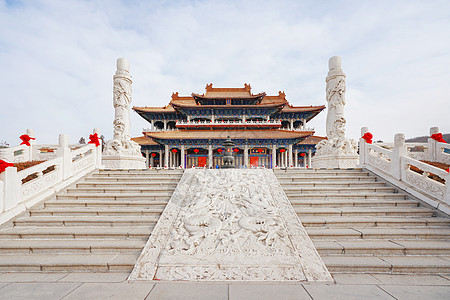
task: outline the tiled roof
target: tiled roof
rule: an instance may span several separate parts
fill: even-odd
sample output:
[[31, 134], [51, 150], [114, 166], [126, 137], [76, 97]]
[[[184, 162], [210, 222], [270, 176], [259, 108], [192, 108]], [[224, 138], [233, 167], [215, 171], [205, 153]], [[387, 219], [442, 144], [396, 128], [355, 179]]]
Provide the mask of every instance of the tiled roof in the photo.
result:
[[291, 106], [285, 105], [281, 111], [282, 112], [304, 112], [315, 111], [319, 111], [319, 112], [324, 109], [325, 109], [325, 105], [319, 106]]
[[226, 139], [229, 135], [231, 139], [292, 139], [306, 137], [312, 135], [314, 131], [308, 131], [300, 132], [284, 130], [173, 130], [175, 131], [155, 132], [146, 132], [145, 135], [156, 139]]
[[309, 145], [314, 144], [314, 145], [327, 138], [325, 137], [315, 136], [311, 135], [313, 136], [309, 136], [300, 142], [296, 144], [299, 145]]
[[133, 141], [139, 144], [140, 145], [160, 145], [157, 143], [152, 139], [146, 136], [140, 136], [142, 137], [137, 137], [130, 139]]

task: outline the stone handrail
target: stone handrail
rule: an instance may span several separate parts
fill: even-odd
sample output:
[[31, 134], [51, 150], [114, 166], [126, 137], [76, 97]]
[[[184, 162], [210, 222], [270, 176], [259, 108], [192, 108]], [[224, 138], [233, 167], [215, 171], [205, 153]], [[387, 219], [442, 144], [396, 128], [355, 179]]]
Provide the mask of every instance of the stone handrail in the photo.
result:
[[450, 164], [450, 144], [440, 142], [436, 142], [435, 145], [435, 152], [436, 158], [435, 156], [435, 161], [444, 163], [449, 164]]
[[[360, 138], [360, 166], [369, 170], [397, 186], [401, 188], [445, 213], [450, 214], [450, 173], [442, 169], [420, 161], [412, 157], [408, 151], [409, 145], [404, 143], [404, 134], [396, 134], [393, 149], [386, 149], [377, 145], [367, 143], [364, 139]], [[429, 141], [428, 145], [430, 150], [426, 160], [432, 161], [445, 162], [450, 156], [449, 154], [443, 151], [450, 148], [448, 144], [433, 141]], [[362, 135], [367, 132], [367, 128], [362, 128]], [[412, 170], [412, 168], [417, 168], [422, 174]], [[430, 178], [431, 173], [434, 179]], [[433, 158], [431, 154], [435, 155]]]
[[0, 159], [13, 163], [35, 160], [33, 158], [33, 144], [30, 145], [32, 146], [23, 145], [19, 145], [17, 146], [0, 149]]
[[16, 167], [7, 167], [4, 172], [0, 174], [0, 225], [39, 202], [71, 184], [95, 169], [101, 167], [101, 145], [97, 147], [93, 144], [87, 144], [75, 150], [71, 150], [67, 142], [67, 136], [60, 134], [60, 143], [57, 148], [56, 157], [31, 167], [18, 172]]

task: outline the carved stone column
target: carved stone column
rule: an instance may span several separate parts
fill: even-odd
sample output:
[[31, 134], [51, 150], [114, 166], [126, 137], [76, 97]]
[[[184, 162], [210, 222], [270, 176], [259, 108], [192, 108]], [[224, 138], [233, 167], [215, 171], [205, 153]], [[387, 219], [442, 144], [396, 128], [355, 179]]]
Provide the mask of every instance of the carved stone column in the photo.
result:
[[142, 157], [141, 148], [136, 142], [132, 141], [130, 133], [131, 129], [129, 111], [132, 98], [132, 83], [131, 76], [129, 72], [129, 62], [124, 58], [117, 59], [117, 69], [113, 79], [114, 83], [113, 90], [113, 104], [115, 111], [113, 139], [107, 142], [105, 148], [102, 159], [105, 168], [122, 169], [142, 169], [146, 167], [145, 158]]
[[181, 163], [182, 168], [184, 169], [186, 168], [185, 159], [185, 145], [183, 145], [185, 144], [181, 145], [181, 151], [180, 155]]
[[248, 150], [249, 152], [248, 146], [249, 145], [245, 144], [244, 149], [244, 166], [247, 168], [249, 168], [249, 155]]
[[167, 145], [165, 145], [164, 156], [164, 168], [169, 167], [169, 146]]
[[288, 167], [294, 166], [293, 165], [293, 147], [291, 143], [288, 148], [289, 149], [288, 158]]
[[357, 146], [356, 142], [345, 137], [345, 128], [346, 120], [344, 116], [344, 107], [346, 103], [345, 95], [346, 89], [346, 76], [342, 69], [342, 62], [341, 57], [335, 56], [330, 58], [329, 63], [329, 71], [326, 80], [326, 99], [328, 103], [328, 107], [326, 125], [327, 140], [323, 140], [316, 145], [316, 154], [312, 161], [313, 168], [353, 168], [358, 164], [359, 158], [357, 154]]
[[213, 158], [212, 145], [210, 145], [212, 144], [208, 145], [208, 164], [209, 168], [212, 168], [213, 164]]
[[308, 167], [311, 167], [312, 161], [312, 151], [310, 148], [308, 151]]
[[296, 149], [294, 153], [295, 154], [294, 159], [294, 167], [298, 167], [298, 149]]
[[274, 169], [277, 164], [276, 159], [276, 146], [274, 143], [272, 146], [272, 169]]

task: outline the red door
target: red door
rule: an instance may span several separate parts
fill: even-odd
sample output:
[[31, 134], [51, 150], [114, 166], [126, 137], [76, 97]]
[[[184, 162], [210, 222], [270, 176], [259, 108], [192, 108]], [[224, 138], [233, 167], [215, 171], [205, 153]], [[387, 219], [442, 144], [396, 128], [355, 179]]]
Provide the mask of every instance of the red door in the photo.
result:
[[258, 165], [258, 157], [250, 157], [250, 165], [254, 167], [257, 167]]
[[200, 167], [204, 167], [206, 166], [206, 162], [207, 158], [206, 156], [202, 157], [198, 157], [198, 166]]

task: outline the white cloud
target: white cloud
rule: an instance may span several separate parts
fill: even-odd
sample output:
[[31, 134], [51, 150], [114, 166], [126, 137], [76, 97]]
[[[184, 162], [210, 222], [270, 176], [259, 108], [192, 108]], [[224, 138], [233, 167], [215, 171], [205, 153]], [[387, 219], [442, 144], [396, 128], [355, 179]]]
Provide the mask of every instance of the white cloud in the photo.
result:
[[[427, 134], [430, 126], [440, 126], [442, 132], [450, 132], [447, 86], [450, 78], [447, 68], [450, 64], [450, 4], [446, 1], [241, 1], [6, 1], [0, 2], [0, 54], [2, 95], [1, 100], [0, 139], [15, 145], [26, 128], [34, 128], [40, 142], [55, 143], [59, 133], [68, 133], [73, 143], [97, 126], [110, 139], [112, 134], [112, 78], [117, 57], [126, 57], [131, 63], [135, 106], [165, 106], [174, 90], [188, 96], [191, 92], [203, 92], [206, 83], [213, 82], [215, 86], [242, 86], [245, 81], [251, 83], [254, 91], [275, 94], [280, 90], [285, 91], [290, 102], [295, 105], [325, 105], [325, 81], [328, 57], [342, 55], [347, 79], [347, 134], [358, 139], [360, 127], [368, 126], [376, 138], [388, 141], [398, 132], [404, 132], [409, 137]], [[147, 123], [132, 112], [133, 133], [138, 136]], [[320, 135], [325, 133], [325, 111], [312, 122]]]

